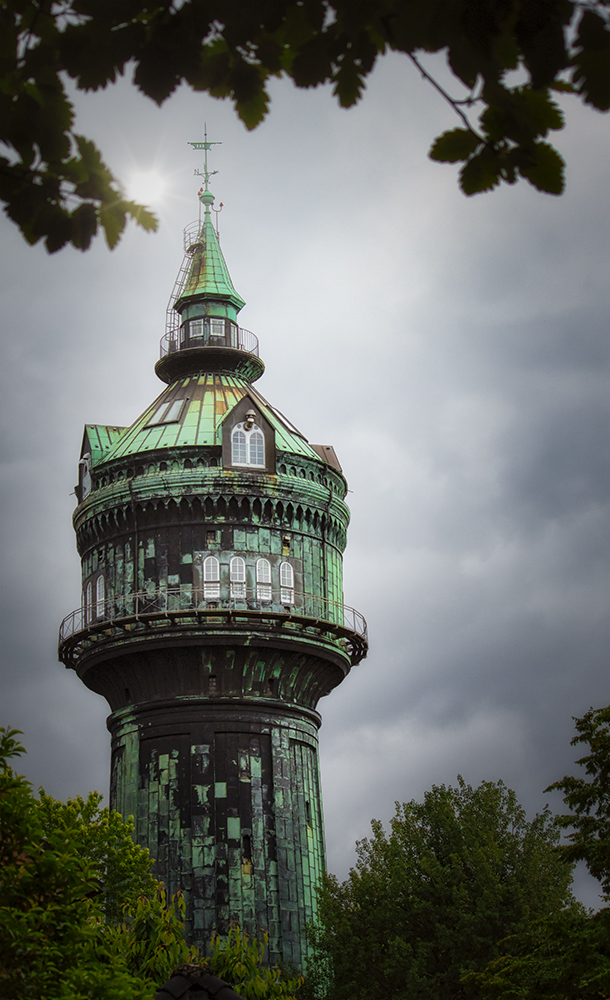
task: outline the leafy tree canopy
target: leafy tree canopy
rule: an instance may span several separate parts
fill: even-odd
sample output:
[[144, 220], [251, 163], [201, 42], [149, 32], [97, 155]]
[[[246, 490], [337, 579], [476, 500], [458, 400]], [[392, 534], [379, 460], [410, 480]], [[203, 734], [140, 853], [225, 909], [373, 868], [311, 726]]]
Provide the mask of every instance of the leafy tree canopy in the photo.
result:
[[557, 851], [558, 833], [547, 810], [529, 823], [513, 792], [500, 783], [485, 782], [475, 789], [460, 779], [457, 787], [434, 786], [421, 803], [398, 804], [388, 834], [377, 820], [372, 823], [373, 837], [357, 844], [358, 862], [342, 885], [332, 875], [325, 876], [319, 895], [319, 926], [312, 931], [315, 952], [311, 980], [322, 982], [326, 974], [325, 994], [329, 1000], [450, 1000], [469, 995], [461, 979], [467, 971], [481, 971], [500, 954], [500, 941], [544, 917], [579, 908], [570, 893], [571, 868]]
[[[594, 913], [573, 907], [568, 911], [543, 917], [502, 943], [500, 956], [493, 959], [482, 972], [472, 972], [466, 976], [466, 986], [471, 988], [474, 996], [488, 1000], [569, 1000], [602, 1000], [610, 997], [610, 907]], [[575, 720], [577, 732], [571, 745], [587, 744], [590, 752], [576, 762], [584, 768], [586, 777], [566, 776], [546, 790], [561, 790], [570, 812], [555, 818], [555, 827], [568, 831], [568, 843], [560, 845], [560, 851], [569, 862], [584, 860], [593, 876], [600, 880], [605, 901], [610, 901], [610, 707], [590, 710], [581, 718]]]
[[587, 914], [583, 908], [575, 907], [534, 922], [519, 934], [509, 936], [502, 944], [502, 954], [490, 962], [482, 972], [470, 972], [463, 977], [465, 994], [479, 1000], [590, 1000], [607, 1000], [610, 996], [610, 910], [603, 910], [595, 914]]
[[557, 818], [557, 823], [561, 828], [570, 830], [567, 840], [571, 842], [564, 848], [567, 858], [572, 861], [585, 860], [591, 874], [601, 882], [604, 898], [610, 903], [610, 706], [602, 709], [591, 709], [581, 718], [575, 720], [577, 735], [571, 741], [572, 745], [588, 744], [590, 752], [576, 762], [585, 770], [586, 777], [567, 776], [550, 786], [547, 790], [561, 790], [564, 794], [564, 801], [571, 811]]
[[[92, 142], [74, 131], [74, 111], [64, 88], [67, 77], [82, 91], [102, 89], [132, 65], [134, 84], [160, 105], [182, 82], [214, 97], [231, 99], [245, 126], [253, 129], [267, 114], [269, 77], [286, 76], [303, 89], [329, 82], [341, 106], [348, 107], [359, 101], [378, 56], [390, 50], [404, 53], [453, 106], [461, 125], [436, 138], [429, 155], [436, 160], [461, 164], [460, 187], [468, 195], [524, 178], [541, 191], [559, 195], [564, 187], [564, 161], [547, 139], [549, 132], [563, 128], [563, 115], [551, 95], [565, 90], [599, 111], [610, 109], [610, 45], [609, 0], [248, 0], [24, 0], [1, 0], [0, 15], [0, 139], [8, 154], [0, 158], [0, 198], [30, 244], [43, 239], [50, 253], [69, 243], [86, 250], [100, 225], [111, 248], [116, 244], [129, 216], [147, 229], [155, 229], [157, 220], [143, 207], [127, 200]], [[421, 61], [422, 54], [443, 52], [457, 88], [453, 97], [430, 75]]]
[[8, 761], [23, 751], [14, 730], [0, 729], [0, 998], [25, 1000], [43, 997], [47, 1000], [149, 1000], [157, 984], [168, 978], [172, 968], [194, 956], [185, 941], [179, 912], [167, 902], [162, 887], [149, 875], [149, 853], [132, 844], [130, 824], [123, 824], [118, 814], [99, 808], [100, 796], [94, 793], [85, 801], [79, 799], [62, 804], [41, 793], [40, 801], [33, 796], [29, 783], [10, 768]]

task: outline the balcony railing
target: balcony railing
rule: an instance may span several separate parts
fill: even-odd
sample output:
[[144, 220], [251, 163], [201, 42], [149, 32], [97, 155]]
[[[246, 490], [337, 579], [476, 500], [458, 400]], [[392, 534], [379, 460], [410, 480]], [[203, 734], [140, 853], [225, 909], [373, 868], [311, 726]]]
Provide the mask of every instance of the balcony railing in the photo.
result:
[[204, 328], [203, 336], [193, 336], [182, 327], [178, 326], [179, 318], [175, 325], [169, 329], [161, 339], [160, 344], [160, 357], [164, 357], [177, 351], [201, 347], [231, 347], [259, 357], [259, 341], [255, 334], [234, 324], [228, 335], [220, 337], [211, 335], [209, 328]]
[[209, 584], [205, 589], [185, 591], [173, 588], [115, 596], [72, 611], [61, 623], [59, 637], [59, 657], [65, 663], [70, 666], [94, 643], [105, 638], [115, 639], [132, 635], [138, 624], [146, 627], [167, 625], [200, 628], [203, 632], [225, 627], [254, 631], [271, 623], [305, 634], [328, 634], [348, 651], [354, 664], [361, 661], [368, 649], [367, 624], [363, 616], [351, 607], [313, 595], [294, 594], [289, 602], [285, 591], [271, 592], [270, 599], [264, 601], [255, 593], [227, 598], [214, 595]]

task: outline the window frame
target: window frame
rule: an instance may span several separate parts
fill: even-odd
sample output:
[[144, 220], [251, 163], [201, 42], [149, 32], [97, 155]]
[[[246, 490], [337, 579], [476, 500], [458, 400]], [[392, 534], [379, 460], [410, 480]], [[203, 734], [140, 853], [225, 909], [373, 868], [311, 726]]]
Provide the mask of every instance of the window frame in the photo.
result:
[[210, 341], [213, 340], [217, 341], [226, 339], [226, 333], [225, 320], [220, 317], [210, 317], [209, 322], [209, 335]]
[[[162, 404], [156, 409], [147, 422], [146, 427], [160, 426], [171, 423], [176, 423], [180, 422], [186, 400], [185, 398], [178, 398]], [[175, 416], [169, 416], [176, 406], [177, 408]]]
[[272, 587], [271, 564], [269, 560], [264, 557], [259, 557], [256, 562], [256, 599], [262, 603], [272, 603]]
[[205, 333], [205, 323], [203, 317], [198, 317], [193, 319], [189, 320], [188, 331], [189, 340], [200, 340], [204, 339]]
[[[243, 420], [232, 427], [230, 436], [231, 458], [231, 465], [240, 468], [266, 469], [266, 454], [267, 448], [265, 438], [264, 430], [259, 424], [255, 423], [248, 429], [245, 428]], [[235, 438], [239, 433], [245, 437], [245, 462], [236, 460], [234, 443]], [[256, 435], [260, 437], [262, 449], [262, 462], [252, 462], [252, 447], [251, 449], [252, 437]]]
[[[280, 581], [280, 602], [284, 605], [294, 605], [294, 568], [290, 562], [285, 560], [280, 563], [279, 571]], [[283, 579], [285, 571], [289, 581], [287, 584]]]
[[246, 564], [245, 559], [240, 556], [233, 556], [230, 561], [229, 571], [230, 581], [230, 594], [232, 599], [239, 600], [245, 600], [247, 595], [247, 587]]
[[[203, 595], [205, 600], [218, 600], [220, 597], [220, 563], [217, 557], [212, 555], [207, 555], [203, 561], [202, 570]], [[214, 569], [213, 573], [207, 571]]]
[[100, 572], [95, 581], [95, 591], [94, 614], [94, 618], [103, 618], [105, 614], [106, 593], [105, 592], [105, 581], [104, 574]]

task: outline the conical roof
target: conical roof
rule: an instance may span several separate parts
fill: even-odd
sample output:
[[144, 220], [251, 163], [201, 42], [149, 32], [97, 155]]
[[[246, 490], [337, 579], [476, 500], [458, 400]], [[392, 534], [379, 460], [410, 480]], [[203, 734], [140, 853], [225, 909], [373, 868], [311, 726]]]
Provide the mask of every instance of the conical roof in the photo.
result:
[[[250, 396], [274, 430], [278, 450], [319, 461], [321, 456], [294, 425], [267, 401], [245, 380], [233, 375], [213, 373], [191, 374], [173, 383], [114, 441], [104, 454], [103, 461], [108, 462], [128, 456], [144, 455], [148, 452], [185, 446], [190, 447], [218, 445], [222, 440], [222, 424], [228, 414], [245, 395]], [[169, 408], [174, 404], [175, 410], [168, 421]]]
[[197, 239], [188, 250], [192, 253], [192, 259], [185, 284], [174, 306], [178, 311], [182, 310], [189, 300], [213, 299], [230, 302], [238, 311], [246, 304], [234, 287], [218, 239], [211, 217], [209, 205], [206, 204], [205, 216]]

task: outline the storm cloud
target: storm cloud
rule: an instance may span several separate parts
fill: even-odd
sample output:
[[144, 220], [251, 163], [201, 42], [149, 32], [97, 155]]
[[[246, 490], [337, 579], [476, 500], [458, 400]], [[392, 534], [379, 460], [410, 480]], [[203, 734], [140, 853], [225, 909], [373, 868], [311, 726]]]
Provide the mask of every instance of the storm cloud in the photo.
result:
[[[181, 230], [196, 216], [197, 158], [186, 142], [200, 138], [205, 119], [214, 147], [212, 190], [225, 205], [219, 218], [221, 242], [235, 286], [247, 302], [239, 320], [258, 335], [267, 370], [259, 389], [313, 441], [333, 443], [349, 481], [352, 518], [345, 561], [345, 600], [367, 616], [371, 654], [322, 705], [322, 768], [329, 868], [343, 877], [354, 860], [354, 840], [368, 835], [371, 816], [388, 821], [395, 801], [419, 798], [432, 783], [503, 778], [531, 813], [562, 801], [542, 790], [573, 767], [572, 717], [608, 702], [608, 355], [610, 206], [606, 195], [610, 132], [605, 118], [568, 104], [568, 128], [557, 140], [568, 164], [568, 188], [559, 200], [536, 192], [526, 184], [470, 199], [459, 193], [453, 168], [428, 162], [425, 150], [437, 132], [453, 126], [450, 111], [399, 58], [382, 61], [360, 106], [340, 111], [327, 91], [299, 93], [286, 84], [276, 85], [269, 120], [248, 134], [228, 105], [181, 91], [159, 111], [123, 83], [107, 93], [78, 99], [79, 129], [96, 139], [119, 176], [153, 167], [168, 179], [157, 236], [131, 229], [111, 254], [100, 239], [89, 253], [28, 248], [9, 222], [3, 219], [1, 414], [2, 592], [2, 722], [24, 730], [28, 754], [22, 768], [33, 783], [60, 797], [107, 789], [109, 753], [105, 703], [55, 660], [60, 619], [80, 603], [79, 567], [71, 524], [80, 441], [84, 422], [129, 424], [160, 391], [153, 371], [168, 298], [182, 257]], [[597, 891], [583, 876], [578, 883], [583, 898], [594, 904]]]

